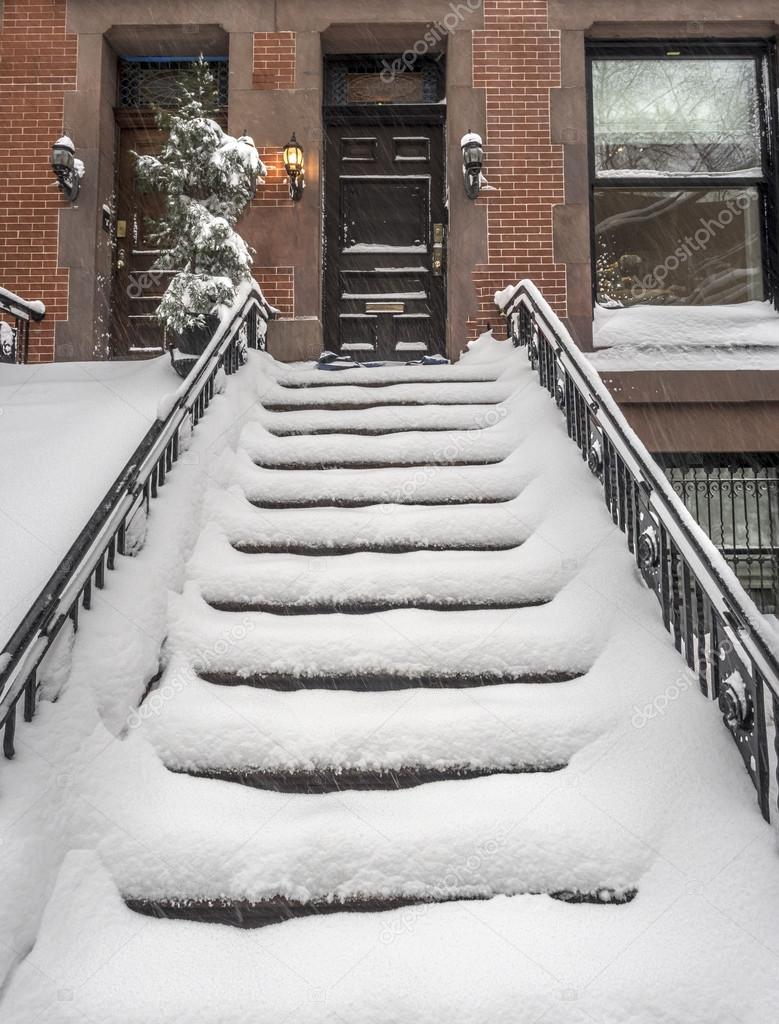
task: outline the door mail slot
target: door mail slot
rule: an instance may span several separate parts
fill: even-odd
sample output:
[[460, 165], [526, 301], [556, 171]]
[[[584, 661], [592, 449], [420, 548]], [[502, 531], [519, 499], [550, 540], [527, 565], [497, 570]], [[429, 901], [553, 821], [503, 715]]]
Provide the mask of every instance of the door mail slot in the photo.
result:
[[375, 301], [373, 302], [366, 302], [365, 313], [404, 313], [405, 305], [403, 302]]

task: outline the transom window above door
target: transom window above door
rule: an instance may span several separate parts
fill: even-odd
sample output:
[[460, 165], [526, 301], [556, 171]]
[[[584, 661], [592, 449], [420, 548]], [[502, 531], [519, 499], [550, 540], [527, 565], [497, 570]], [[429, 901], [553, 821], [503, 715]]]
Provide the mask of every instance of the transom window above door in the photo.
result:
[[728, 304], [777, 297], [776, 216], [776, 99], [772, 50], [767, 43], [680, 44], [664, 43], [602, 44], [589, 48], [593, 256], [596, 302], [609, 305], [660, 304]]
[[434, 57], [417, 57], [410, 51], [405, 55], [375, 55], [328, 58], [325, 68], [325, 107], [332, 107], [380, 104], [434, 104], [443, 101], [445, 93], [445, 81], [443, 61]]
[[[121, 109], [140, 109], [151, 108], [166, 109], [176, 105], [181, 93], [181, 86], [191, 72], [193, 64], [200, 60], [198, 56], [186, 57], [129, 57], [120, 59], [118, 70], [118, 86], [117, 107]], [[228, 57], [205, 57], [215, 81], [219, 106], [225, 108], [228, 104]]]

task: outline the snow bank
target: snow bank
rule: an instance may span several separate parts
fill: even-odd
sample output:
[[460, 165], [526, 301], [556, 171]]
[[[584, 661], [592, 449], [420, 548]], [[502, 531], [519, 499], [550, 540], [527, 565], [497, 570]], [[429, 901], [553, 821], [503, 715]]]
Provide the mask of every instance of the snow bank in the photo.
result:
[[[17, 729], [15, 760], [2, 762], [2, 798], [0, 802], [0, 872], [4, 880], [4, 895], [0, 905], [0, 976], [4, 977], [32, 943], [59, 864], [68, 849], [89, 844], [89, 832], [80, 831], [72, 815], [72, 800], [78, 800], [80, 774], [89, 771], [100, 750], [118, 744], [151, 678], [159, 670], [161, 646], [165, 635], [168, 589], [181, 587], [184, 565], [197, 537], [204, 482], [214, 474], [224, 447], [235, 442], [241, 415], [255, 402], [248, 374], [229, 378], [225, 394], [216, 396], [151, 508], [146, 544], [134, 558], [117, 558], [117, 568], [106, 575], [106, 589], [93, 591], [91, 612], [82, 616], [72, 652], [65, 650], [32, 723]], [[114, 372], [124, 369], [137, 384], [136, 398], [146, 401], [146, 414], [153, 418], [156, 395], [144, 383], [160, 369], [159, 390], [170, 387], [169, 360], [138, 364], [90, 364], [90, 371], [106, 371], [108, 381], [115, 381]], [[43, 400], [51, 394], [74, 393], [73, 408], [82, 409], [84, 368], [76, 364], [57, 364], [39, 369], [52, 371], [56, 380], [67, 382], [32, 392]], [[111, 436], [104, 412], [96, 423]], [[111, 409], [118, 419], [123, 403], [117, 400]], [[43, 676], [51, 675], [53, 665], [48, 657]], [[97, 383], [102, 398], [93, 406], [102, 409], [104, 387]], [[116, 804], [109, 816], [122, 815]], [[18, 367], [20, 374], [32, 368]]]
[[178, 383], [167, 357], [140, 362], [59, 363], [33, 366], [0, 365], [0, 442], [3, 452], [3, 492], [0, 514], [0, 641], [7, 639], [80, 532], [125, 463], [156, 419], [158, 401]]
[[779, 369], [779, 314], [765, 301], [723, 306], [636, 306], [619, 309], [607, 309], [596, 305], [594, 327], [594, 344], [597, 351], [591, 355], [591, 361], [599, 370], [638, 369]]

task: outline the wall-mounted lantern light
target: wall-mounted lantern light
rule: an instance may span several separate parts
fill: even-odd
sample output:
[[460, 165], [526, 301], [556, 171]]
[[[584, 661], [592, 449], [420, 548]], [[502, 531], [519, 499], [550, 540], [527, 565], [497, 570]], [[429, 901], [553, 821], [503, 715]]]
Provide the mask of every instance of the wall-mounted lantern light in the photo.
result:
[[67, 200], [74, 203], [79, 193], [80, 181], [84, 174], [84, 165], [82, 161], [75, 157], [75, 148], [71, 139], [67, 136], [63, 136], [52, 146], [51, 165], [61, 191]]
[[289, 179], [289, 189], [291, 200], [296, 201], [301, 199], [305, 187], [303, 147], [296, 140], [294, 131], [291, 138], [284, 148], [283, 153], [284, 166]]
[[463, 136], [460, 143], [463, 157], [463, 173], [465, 190], [468, 198], [474, 200], [478, 197], [482, 182], [482, 169], [484, 161], [484, 151], [482, 137], [477, 133], [469, 131]]

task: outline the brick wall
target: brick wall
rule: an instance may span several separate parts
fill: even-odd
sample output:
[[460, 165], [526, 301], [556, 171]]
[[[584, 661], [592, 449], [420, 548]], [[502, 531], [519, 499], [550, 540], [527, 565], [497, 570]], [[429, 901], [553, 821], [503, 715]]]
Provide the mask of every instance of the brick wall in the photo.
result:
[[260, 32], [253, 35], [253, 65], [252, 84], [255, 89], [266, 90], [295, 89], [295, 34], [291, 32]]
[[483, 330], [486, 324], [502, 328], [493, 303], [494, 292], [529, 275], [537, 282], [560, 316], [566, 314], [565, 267], [553, 261], [552, 208], [564, 202], [563, 160], [562, 147], [550, 144], [550, 89], [560, 86], [561, 52], [559, 32], [548, 30], [548, 0], [484, 0], [484, 29], [476, 31], [473, 38], [473, 65], [474, 87], [486, 90], [485, 176], [497, 192], [484, 192], [477, 202], [485, 205], [488, 224], [488, 263], [476, 267], [473, 274], [480, 309], [469, 325], [470, 331]]
[[279, 310], [283, 318], [294, 318], [294, 267], [272, 267], [254, 266], [253, 275], [260, 285], [265, 297], [270, 304]]
[[0, 27], [0, 161], [3, 170], [3, 193], [0, 210], [0, 284], [26, 298], [43, 298], [47, 306], [47, 319], [30, 327], [30, 362], [48, 361], [54, 358], [54, 322], [67, 319], [68, 293], [68, 270], [57, 266], [59, 215], [63, 202], [49, 167], [51, 145], [63, 132], [64, 93], [76, 89], [76, 37], [65, 32], [66, 0], [5, 0]]
[[267, 174], [262, 185], [258, 185], [256, 197], [252, 200], [250, 210], [271, 206], [290, 206], [294, 205], [289, 193], [289, 179], [284, 168], [282, 146], [271, 148], [259, 147], [260, 156], [267, 169]]

